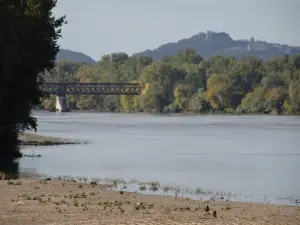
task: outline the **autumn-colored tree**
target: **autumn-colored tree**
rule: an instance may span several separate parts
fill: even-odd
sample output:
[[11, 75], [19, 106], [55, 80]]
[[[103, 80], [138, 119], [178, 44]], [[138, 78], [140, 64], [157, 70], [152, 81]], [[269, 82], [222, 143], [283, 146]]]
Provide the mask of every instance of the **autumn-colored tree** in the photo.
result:
[[166, 98], [166, 96], [163, 88], [160, 84], [156, 83], [151, 83], [153, 84], [147, 83], [141, 95], [140, 102], [141, 107], [144, 111], [155, 112], [162, 112], [165, 104]]
[[227, 76], [225, 75], [213, 74], [208, 78], [207, 83], [207, 88], [206, 95], [207, 99], [211, 102], [211, 106], [215, 109], [220, 109], [229, 108], [230, 106], [230, 101], [232, 93], [232, 84], [231, 79]]
[[177, 85], [174, 91], [174, 95], [175, 95], [176, 102], [179, 106], [179, 107], [185, 111], [188, 111], [189, 109], [189, 105], [191, 98], [193, 95], [192, 87], [190, 85], [186, 84], [180, 84], [178, 85]]

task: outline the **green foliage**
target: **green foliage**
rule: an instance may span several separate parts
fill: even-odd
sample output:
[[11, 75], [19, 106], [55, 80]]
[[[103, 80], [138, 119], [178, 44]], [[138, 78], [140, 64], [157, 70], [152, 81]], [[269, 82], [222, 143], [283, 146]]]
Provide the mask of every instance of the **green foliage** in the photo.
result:
[[245, 57], [239, 62], [232, 57], [224, 56], [215, 56], [205, 60], [193, 50], [187, 49], [178, 52], [175, 56], [171, 56], [155, 61], [148, 57], [130, 57], [124, 53], [117, 53], [103, 56], [96, 65], [74, 64], [66, 62], [58, 62], [56, 69], [52, 70], [52, 79], [57, 80], [61, 79], [73, 82], [139, 82], [143, 89], [141, 96], [72, 96], [73, 101], [77, 103], [78, 109], [88, 109], [104, 111], [121, 111], [168, 112], [188, 112], [201, 113], [216, 112], [231, 113], [235, 112], [264, 113], [277, 112], [296, 113], [300, 111], [300, 100], [299, 89], [300, 71], [298, 62], [299, 55], [285, 56], [271, 59], [267, 61], [260, 60], [253, 57]]
[[189, 109], [189, 104], [193, 94], [192, 91], [192, 87], [190, 85], [186, 84], [180, 84], [178, 85], [177, 85], [174, 92], [177, 105], [185, 111], [188, 111]]
[[197, 92], [199, 93], [194, 94], [189, 102], [189, 106], [188, 110], [195, 113], [207, 113], [211, 110], [211, 106], [209, 101], [206, 100], [204, 94], [201, 92]]
[[51, 97], [46, 99], [42, 102], [42, 106], [43, 106], [45, 110], [51, 110], [55, 109], [55, 105], [56, 97], [54, 96], [49, 96]]
[[121, 108], [125, 111], [130, 112], [135, 111], [139, 111], [140, 109], [140, 104], [139, 97], [137, 96], [132, 96], [124, 95], [122, 96], [121, 96], [120, 100]]
[[0, 25], [1, 29], [0, 36], [0, 123], [0, 130], [1, 140], [6, 140], [1, 142], [0, 151], [1, 157], [14, 158], [19, 155], [16, 147], [17, 141], [17, 133], [29, 129], [36, 129], [37, 125], [36, 120], [30, 113], [33, 108], [41, 103], [41, 98], [43, 94], [38, 87], [38, 84], [44, 80], [41, 74], [46, 70], [50, 70], [53, 68], [56, 55], [59, 49], [57, 43], [61, 33], [60, 28], [65, 23], [65, 17], [55, 18], [52, 14], [52, 10], [56, 5], [56, 0], [29, 0], [25, 1], [17, 0], [11, 0], [9, 1], [1, 1], [0, 8]]
[[144, 90], [143, 91], [140, 99], [140, 103], [141, 107], [144, 111], [153, 112], [162, 112], [166, 101], [166, 96], [163, 87], [158, 83], [151, 83], [153, 84], [147, 83]]

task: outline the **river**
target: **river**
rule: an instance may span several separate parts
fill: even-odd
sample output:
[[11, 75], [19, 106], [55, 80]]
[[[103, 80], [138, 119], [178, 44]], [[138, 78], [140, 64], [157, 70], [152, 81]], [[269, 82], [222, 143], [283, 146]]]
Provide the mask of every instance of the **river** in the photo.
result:
[[300, 117], [270, 116], [221, 116], [209, 115], [205, 116], [187, 115], [158, 115], [111, 113], [56, 113], [34, 112], [38, 120], [38, 134], [50, 136], [57, 136], [74, 139], [88, 140], [90, 144], [84, 145], [56, 146], [44, 147], [27, 147], [23, 152], [42, 154], [42, 158], [25, 158], [20, 161], [21, 170], [33, 170], [39, 173], [55, 176], [65, 175], [98, 178], [122, 178], [126, 180], [134, 179], [148, 181], [158, 181], [163, 184], [175, 184], [215, 192], [233, 192], [235, 200], [241, 201], [281, 203], [286, 204], [293, 204], [294, 200], [300, 196]]

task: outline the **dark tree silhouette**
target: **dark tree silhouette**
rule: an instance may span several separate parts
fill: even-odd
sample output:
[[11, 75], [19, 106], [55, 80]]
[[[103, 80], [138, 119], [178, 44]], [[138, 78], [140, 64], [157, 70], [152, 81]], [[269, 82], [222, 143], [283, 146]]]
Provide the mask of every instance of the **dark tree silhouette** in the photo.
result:
[[[35, 106], [39, 105], [43, 94], [38, 87], [39, 83], [43, 81], [40, 75], [45, 69], [49, 70], [53, 68], [56, 55], [59, 50], [57, 42], [61, 34], [61, 27], [65, 22], [65, 17], [55, 18], [52, 13], [52, 9], [56, 6], [57, 0], [0, 0], [0, 154], [1, 164], [12, 162], [16, 158], [20, 157], [17, 138], [19, 133], [28, 129], [32, 129], [36, 130], [37, 126], [36, 119], [31, 115], [31, 111]], [[2, 165], [0, 170], [5, 170]]]

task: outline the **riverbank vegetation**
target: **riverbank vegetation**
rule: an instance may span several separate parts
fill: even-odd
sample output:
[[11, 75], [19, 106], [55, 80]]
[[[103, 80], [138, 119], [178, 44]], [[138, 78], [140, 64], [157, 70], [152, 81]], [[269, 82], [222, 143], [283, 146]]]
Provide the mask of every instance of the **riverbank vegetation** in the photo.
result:
[[[58, 82], [63, 80], [67, 82], [139, 82], [143, 89], [142, 94], [138, 96], [80, 96], [76, 95], [67, 97], [68, 106], [72, 109], [108, 111], [149, 112], [179, 112], [212, 113], [218, 112], [233, 113], [275, 113], [298, 114], [300, 110], [300, 54], [275, 58], [265, 61], [251, 57], [244, 57], [240, 62], [229, 56], [215, 56], [206, 60], [191, 49], [187, 49], [178, 52], [176, 56], [168, 57], [155, 61], [150, 57], [130, 57], [124, 53], [115, 53], [103, 56], [95, 65], [80, 64], [60, 61], [55, 69], [44, 74], [45, 80], [49, 82]], [[54, 108], [56, 99], [52, 96], [41, 104], [46, 109]]]

